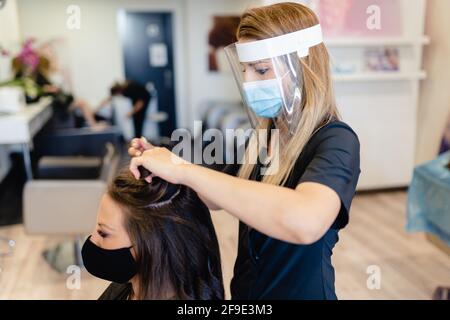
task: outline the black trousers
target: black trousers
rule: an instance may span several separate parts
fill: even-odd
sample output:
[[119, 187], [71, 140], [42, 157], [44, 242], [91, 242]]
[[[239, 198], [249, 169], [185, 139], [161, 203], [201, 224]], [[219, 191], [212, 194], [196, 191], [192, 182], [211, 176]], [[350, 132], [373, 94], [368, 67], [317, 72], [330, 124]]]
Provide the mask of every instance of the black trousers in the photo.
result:
[[139, 112], [134, 114], [133, 117], [133, 121], [135, 133], [135, 137], [141, 137], [143, 134], [143, 130], [145, 122], [145, 119], [148, 107], [149, 101], [144, 101], [144, 106]]

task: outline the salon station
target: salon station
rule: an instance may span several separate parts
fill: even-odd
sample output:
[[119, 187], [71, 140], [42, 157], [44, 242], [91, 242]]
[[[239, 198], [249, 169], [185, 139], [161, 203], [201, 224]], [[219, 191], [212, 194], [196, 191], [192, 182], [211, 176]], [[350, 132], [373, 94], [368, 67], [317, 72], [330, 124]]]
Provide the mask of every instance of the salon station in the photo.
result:
[[[307, 0], [290, 2], [257, 0], [0, 0], [0, 300], [236, 299], [241, 300], [313, 299], [368, 300], [448, 300], [450, 296], [450, 71], [449, 0]], [[242, 164], [240, 158], [251, 155], [255, 129], [270, 133], [263, 143], [271, 146], [266, 163]]]

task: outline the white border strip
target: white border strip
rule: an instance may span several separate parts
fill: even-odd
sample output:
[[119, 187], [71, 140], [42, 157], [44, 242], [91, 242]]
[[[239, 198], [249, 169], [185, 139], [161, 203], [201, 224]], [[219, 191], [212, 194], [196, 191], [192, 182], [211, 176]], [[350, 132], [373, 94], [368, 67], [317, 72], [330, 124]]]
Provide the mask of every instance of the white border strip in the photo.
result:
[[304, 56], [308, 56], [308, 49], [317, 45], [323, 42], [322, 28], [319, 23], [315, 26], [273, 38], [250, 42], [244, 43], [237, 43], [236, 47], [240, 62], [251, 62], [286, 55], [295, 52], [299, 52], [299, 55]]

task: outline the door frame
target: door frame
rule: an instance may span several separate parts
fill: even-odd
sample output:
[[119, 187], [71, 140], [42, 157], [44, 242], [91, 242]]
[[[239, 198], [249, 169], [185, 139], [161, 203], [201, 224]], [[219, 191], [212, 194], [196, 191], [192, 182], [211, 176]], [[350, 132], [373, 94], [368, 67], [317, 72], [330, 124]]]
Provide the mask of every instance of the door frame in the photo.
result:
[[[177, 3], [157, 4], [141, 4], [137, 5], [129, 4], [119, 7], [117, 14], [117, 30], [120, 39], [121, 35], [121, 22], [125, 17], [124, 13], [127, 11], [137, 12], [158, 13], [172, 13], [173, 47], [173, 58], [174, 56], [173, 66], [175, 90], [174, 89], [175, 97], [176, 126], [179, 128], [190, 128], [191, 116], [190, 107], [188, 104], [189, 99], [187, 90], [186, 71], [187, 56], [182, 52], [186, 52], [184, 43], [182, 33], [187, 31], [183, 27], [183, 7], [181, 3]], [[120, 50], [121, 67], [122, 77], [125, 78], [124, 53]]]

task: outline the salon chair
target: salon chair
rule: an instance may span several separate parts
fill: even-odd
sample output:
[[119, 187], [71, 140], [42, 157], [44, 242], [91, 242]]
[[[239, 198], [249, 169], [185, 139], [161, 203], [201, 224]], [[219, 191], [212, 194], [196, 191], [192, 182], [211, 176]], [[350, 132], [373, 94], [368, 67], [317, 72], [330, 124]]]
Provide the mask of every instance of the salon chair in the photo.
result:
[[[250, 136], [252, 128], [247, 115], [244, 110], [240, 109], [241, 110], [235, 110], [224, 116], [221, 121], [220, 125], [220, 129], [224, 136], [224, 155], [226, 163], [236, 163], [240, 160], [242, 160], [238, 157], [244, 154], [246, 143]], [[234, 134], [233, 136], [229, 136], [225, 133], [230, 129]], [[243, 136], [236, 137], [238, 132], [243, 132]]]
[[55, 180], [71, 180], [75, 179], [82, 180], [96, 179], [99, 175], [101, 169], [103, 153], [107, 144], [112, 144], [118, 154], [121, 149], [121, 131], [116, 127], [108, 127], [98, 130], [94, 130], [89, 128], [60, 130], [48, 135], [42, 135], [35, 139], [35, 156], [38, 160], [37, 161], [36, 175], [38, 179]]
[[39, 158], [43, 156], [72, 156], [76, 155], [91, 156], [100, 156], [104, 150], [104, 146], [108, 143], [111, 143], [115, 146], [119, 146], [121, 139], [121, 131], [116, 127], [110, 126], [99, 129], [85, 128], [77, 128], [57, 130], [49, 133], [45, 132], [45, 131], [37, 136], [34, 141], [36, 157]]
[[[47, 154], [39, 159], [37, 173], [38, 179], [28, 182], [25, 187], [23, 196], [24, 210], [24, 225], [27, 233], [33, 235], [60, 235], [73, 237], [75, 241], [59, 244], [56, 248], [47, 250], [43, 254], [48, 263], [59, 272], [66, 272], [68, 266], [73, 265], [82, 266], [80, 245], [84, 235], [89, 234], [95, 225], [97, 209], [102, 196], [106, 190], [108, 184], [117, 172], [120, 160], [120, 154], [117, 141], [117, 132], [112, 129], [108, 134], [96, 135], [91, 132], [86, 132], [84, 138], [80, 140], [79, 133], [71, 138], [67, 133], [53, 136], [53, 144], [40, 147], [39, 151]], [[70, 147], [66, 144], [71, 141]]]
[[[237, 151], [243, 147], [238, 144], [245, 143], [234, 137], [227, 137], [227, 130], [236, 130], [241, 129], [246, 133], [245, 138], [245, 142], [248, 138], [249, 130], [251, 127], [247, 115], [241, 103], [219, 102], [208, 102], [202, 109], [203, 116], [202, 117], [204, 126], [202, 128], [204, 131], [210, 129], [219, 129], [222, 133], [224, 137], [224, 163], [236, 163], [238, 154], [240, 153]], [[208, 167], [215, 170], [222, 171], [226, 164], [216, 164], [214, 165], [209, 165]], [[204, 149], [211, 141], [203, 141], [203, 137], [196, 137], [196, 139], [202, 139], [202, 144]], [[237, 131], [233, 131], [234, 134]]]
[[220, 124], [223, 118], [224, 117], [232, 112], [238, 111], [243, 109], [240, 104], [232, 103], [218, 102], [210, 107], [206, 112], [204, 116], [204, 120], [207, 129], [211, 128], [216, 129], [220, 129]]
[[[111, 118], [112, 122], [120, 131], [125, 141], [131, 141], [135, 136], [135, 132], [133, 120], [129, 115], [133, 108], [132, 103], [130, 99], [122, 96], [114, 96], [109, 107], [104, 108], [100, 111], [102, 116], [106, 118]], [[157, 95], [153, 93], [146, 112], [143, 128], [143, 136], [156, 145], [163, 143], [167, 141], [166, 137], [160, 137], [159, 126], [160, 124], [167, 121], [169, 117], [167, 113], [162, 111], [158, 111], [158, 104]]]

